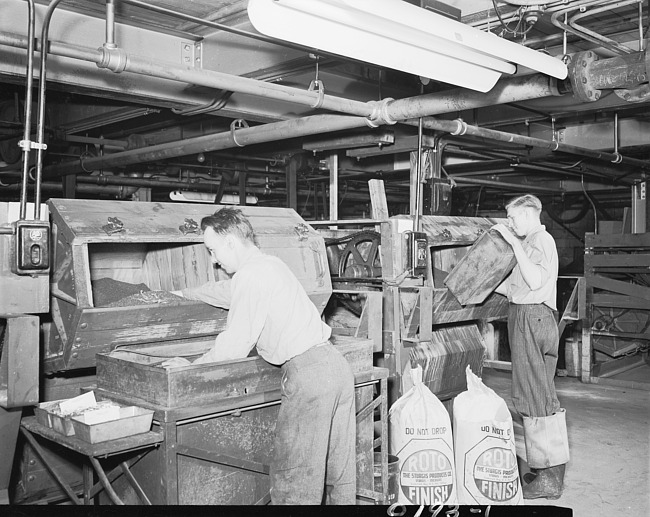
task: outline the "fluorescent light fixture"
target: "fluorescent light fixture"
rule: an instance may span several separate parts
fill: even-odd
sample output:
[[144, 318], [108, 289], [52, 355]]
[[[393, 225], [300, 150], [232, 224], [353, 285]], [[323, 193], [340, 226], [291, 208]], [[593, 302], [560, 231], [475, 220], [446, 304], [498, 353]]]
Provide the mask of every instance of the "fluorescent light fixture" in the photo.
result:
[[403, 71], [427, 78], [483, 92], [489, 91], [503, 74], [515, 74], [517, 64], [559, 79], [567, 78], [567, 67], [561, 60], [463, 24], [401, 0], [249, 0], [248, 15], [255, 29], [268, 36], [381, 66]]
[[[214, 204], [216, 198], [216, 194], [212, 193], [185, 191], [172, 191], [169, 195], [170, 199], [174, 201], [200, 203], [209, 203]], [[224, 194], [219, 204], [224, 205], [222, 204], [238, 205], [240, 200], [239, 195], [228, 194]], [[258, 198], [252, 195], [246, 195], [246, 204], [249, 205], [257, 204]]]

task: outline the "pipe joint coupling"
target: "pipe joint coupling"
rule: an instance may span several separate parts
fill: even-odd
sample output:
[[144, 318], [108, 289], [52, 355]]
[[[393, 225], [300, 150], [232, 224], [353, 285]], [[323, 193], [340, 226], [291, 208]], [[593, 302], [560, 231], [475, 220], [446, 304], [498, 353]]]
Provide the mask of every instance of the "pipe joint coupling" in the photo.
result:
[[126, 67], [128, 59], [127, 54], [122, 48], [112, 48], [106, 45], [98, 49], [101, 53], [101, 57], [97, 64], [98, 68], [106, 68], [116, 73], [120, 73], [124, 71]]
[[389, 113], [389, 104], [395, 100], [392, 98], [386, 98], [380, 101], [369, 101], [368, 103], [372, 108], [372, 113], [366, 120], [367, 126], [374, 128], [378, 127], [381, 125], [392, 125], [396, 124], [397, 120], [392, 118]]
[[459, 118], [453, 121], [457, 123], [458, 127], [455, 131], [451, 132], [450, 134], [454, 136], [460, 136], [465, 135], [466, 131], [467, 133], [468, 126], [466, 122]]
[[594, 84], [598, 75], [592, 73], [592, 65], [599, 60], [599, 56], [592, 51], [579, 52], [572, 56], [568, 68], [574, 97], [581, 102], [596, 102], [601, 96], [601, 90], [597, 89]]

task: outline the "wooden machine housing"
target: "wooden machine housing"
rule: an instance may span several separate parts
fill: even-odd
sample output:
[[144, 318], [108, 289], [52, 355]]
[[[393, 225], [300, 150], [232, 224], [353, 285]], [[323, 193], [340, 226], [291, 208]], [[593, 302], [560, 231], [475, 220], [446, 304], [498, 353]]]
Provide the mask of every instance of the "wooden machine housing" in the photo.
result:
[[[198, 227], [202, 218], [213, 213], [219, 206], [209, 205], [54, 199], [49, 202], [52, 220], [53, 262], [51, 284], [52, 321], [46, 339], [44, 354], [44, 370], [48, 372], [94, 367], [96, 353], [105, 353], [117, 347], [148, 343], [168, 342], [214, 336], [224, 329], [227, 312], [202, 303], [181, 299], [173, 304], [155, 303], [144, 305], [116, 307], [100, 307], [95, 304], [93, 287], [97, 280], [105, 278], [136, 285], [144, 283], [153, 291], [169, 291], [198, 286], [210, 280], [218, 280], [223, 273], [213, 267]], [[317, 308], [322, 312], [331, 292], [323, 240], [314, 230], [309, 228], [292, 209], [241, 207], [254, 228], [260, 246], [265, 252], [283, 259], [295, 273]]]
[[[423, 366], [425, 384], [442, 400], [448, 400], [466, 388], [465, 367], [469, 364], [473, 371], [480, 375], [486, 348], [484, 337], [489, 323], [507, 317], [507, 298], [492, 292], [513, 266], [512, 254], [498, 252], [500, 247], [489, 244], [499, 237], [482, 238], [494, 224], [508, 222], [501, 218], [464, 217], [429, 215], [420, 217], [419, 231], [426, 235], [427, 265], [422, 275], [409, 275], [408, 236], [413, 230], [413, 216], [399, 215], [373, 221], [380, 231], [380, 243], [373, 243], [369, 253], [378, 252], [377, 260], [362, 250], [341, 260], [365, 260], [361, 267], [348, 267], [348, 271], [367, 271], [367, 277], [345, 278], [340, 275], [343, 269], [334, 263], [338, 252], [328, 250], [335, 292], [382, 293], [382, 349], [375, 359], [376, 364], [387, 367], [390, 373], [389, 400], [391, 404], [411, 387], [408, 370], [418, 362]], [[478, 285], [487, 286], [484, 301], [462, 304], [445, 284], [445, 280], [453, 270], [459, 288], [473, 295]], [[482, 246], [475, 253], [482, 253], [491, 265], [469, 273], [463, 270], [466, 255], [475, 246]], [[320, 230], [334, 243], [344, 237], [374, 230], [364, 226], [364, 230], [336, 229]], [[379, 259], [382, 268], [376, 267]]]
[[[384, 319], [384, 361], [390, 372], [394, 372], [394, 381], [391, 387], [391, 399], [410, 388], [409, 368], [417, 363], [423, 366], [425, 384], [442, 400], [447, 400], [466, 389], [465, 368], [467, 364], [480, 376], [485, 350], [481, 327], [484, 323], [503, 318], [507, 315], [507, 298], [492, 292], [482, 303], [462, 305], [444, 283], [446, 276], [458, 266], [473, 244], [497, 222], [506, 222], [502, 219], [447, 216], [420, 216], [420, 231], [426, 234], [428, 252], [427, 269], [424, 276], [406, 279], [399, 285], [391, 285], [407, 268], [405, 234], [413, 230], [413, 218], [409, 216], [394, 216], [382, 225], [382, 266], [385, 286], [384, 293], [384, 313], [395, 317]], [[476, 276], [466, 285], [491, 284], [495, 287], [503, 276], [503, 269], [510, 265], [510, 257], [505, 257], [501, 267], [487, 270]]]

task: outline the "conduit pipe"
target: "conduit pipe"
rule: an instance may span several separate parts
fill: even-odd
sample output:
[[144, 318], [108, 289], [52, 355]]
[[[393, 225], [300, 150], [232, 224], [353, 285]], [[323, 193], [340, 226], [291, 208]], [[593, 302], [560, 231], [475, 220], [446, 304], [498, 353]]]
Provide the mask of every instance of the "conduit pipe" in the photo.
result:
[[581, 12], [572, 16], [569, 20], [569, 25], [581, 34], [585, 35], [589, 35], [602, 42], [605, 46], [610, 45], [618, 50], [622, 54], [630, 54], [636, 52], [635, 50], [623, 45], [612, 39], [603, 36], [577, 23], [577, 20], [591, 16], [610, 9], [622, 7], [636, 3], [641, 5], [641, 0], [624, 0], [606, 4], [606, 5], [594, 8], [588, 11]]
[[597, 7], [604, 6], [607, 8], [612, 4], [618, 3], [617, 1], [605, 0], [588, 0], [581, 2], [575, 3], [561, 10], [554, 12], [551, 17], [551, 21], [553, 25], [580, 38], [595, 44], [600, 45], [609, 50], [617, 54], [626, 54], [634, 51], [622, 45], [615, 41], [596, 34], [597, 33], [588, 34], [569, 24], [562, 22], [559, 18], [564, 15], [576, 10], [585, 11], [587, 7]]
[[45, 148], [44, 140], [45, 124], [45, 103], [46, 81], [46, 66], [48, 51], [47, 45], [50, 21], [55, 9], [62, 0], [52, 0], [45, 15], [42, 26], [41, 43], [41, 53], [39, 83], [38, 110], [37, 135], [38, 139], [37, 146], [37, 154], [34, 202], [35, 206], [34, 213], [34, 217], [36, 220], [40, 219], [40, 211], [41, 195], [40, 186], [42, 181], [43, 165], [43, 155]]
[[[650, 169], [650, 162], [624, 157], [618, 153], [610, 153], [578, 147], [553, 141], [502, 132], [470, 125], [460, 119], [452, 120], [441, 120], [428, 117], [424, 119], [424, 127], [431, 130], [447, 132], [454, 136], [469, 136], [489, 139], [493, 141], [504, 142], [544, 149], [576, 155], [601, 161], [606, 161], [617, 164], [622, 164], [637, 167], [646, 170]], [[409, 120], [403, 122], [413, 126], [418, 126], [418, 120]]]
[[35, 9], [34, 0], [27, 0], [28, 4], [28, 36], [27, 57], [26, 80], [25, 109], [25, 114], [23, 139], [20, 143], [23, 151], [23, 162], [21, 182], [19, 219], [23, 221], [26, 217], [27, 195], [27, 188], [29, 173], [29, 159], [32, 146], [31, 137], [32, 96], [33, 84], [34, 42], [35, 26]]

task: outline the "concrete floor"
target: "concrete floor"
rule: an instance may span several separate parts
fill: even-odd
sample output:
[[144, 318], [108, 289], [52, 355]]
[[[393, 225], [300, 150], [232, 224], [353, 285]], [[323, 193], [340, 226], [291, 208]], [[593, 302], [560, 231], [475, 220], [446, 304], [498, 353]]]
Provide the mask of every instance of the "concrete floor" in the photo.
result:
[[[650, 389], [640, 389], [600, 384], [586, 384], [573, 377], [555, 377], [558, 399], [567, 412], [567, 425], [571, 459], [566, 469], [564, 494], [557, 500], [540, 499], [525, 501], [527, 505], [550, 505], [573, 509], [574, 517], [591, 517], [595, 515], [611, 515], [637, 517], [650, 515]], [[513, 416], [518, 456], [525, 456], [521, 419], [515, 414], [510, 400], [511, 372], [483, 369], [483, 382], [506, 400]], [[524, 463], [522, 473], [528, 470]]]

